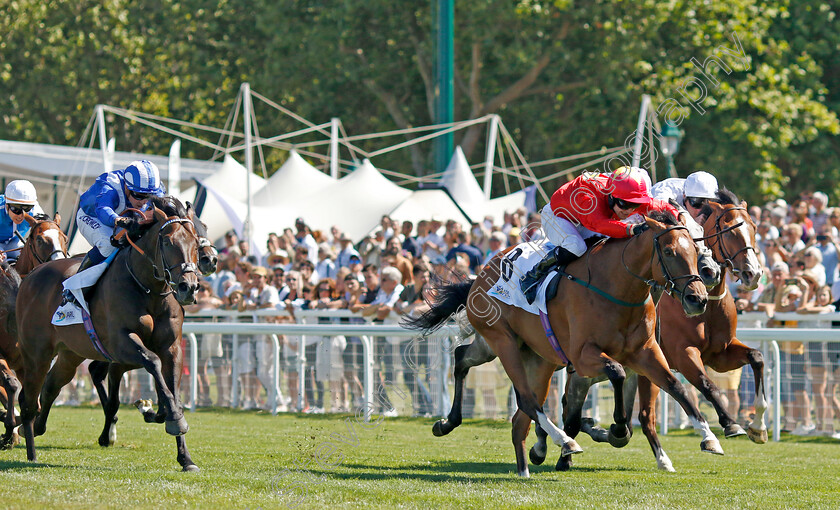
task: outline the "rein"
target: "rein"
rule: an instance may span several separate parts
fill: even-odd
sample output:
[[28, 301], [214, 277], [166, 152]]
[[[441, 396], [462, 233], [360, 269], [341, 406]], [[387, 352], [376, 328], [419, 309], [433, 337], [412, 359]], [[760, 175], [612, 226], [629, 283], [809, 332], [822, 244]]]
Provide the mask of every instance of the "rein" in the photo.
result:
[[[166, 296], [173, 293], [176, 285], [172, 276], [172, 270], [179, 267], [182, 275], [189, 272], [197, 273], [197, 268], [195, 264], [191, 262], [185, 262], [178, 265], [172, 265], [168, 264], [164, 251], [160, 248], [163, 235], [163, 229], [168, 226], [175, 223], [182, 223], [192, 225], [192, 221], [186, 218], [174, 217], [169, 217], [161, 226], [158, 231], [157, 251], [160, 255], [163, 271], [160, 270], [154, 258], [146, 254], [144, 250], [133, 241], [130, 236], [126, 233], [125, 237], [130, 246], [134, 249], [146, 260], [151, 264], [153, 272], [152, 276], [157, 281], [165, 284], [164, 291], [158, 294], [161, 296]], [[127, 270], [137, 284], [146, 294], [150, 294], [151, 290], [144, 285], [132, 270], [128, 262], [128, 256], [124, 259]], [[196, 235], [190, 231], [191, 234], [198, 239]], [[160, 271], [161, 276], [157, 276]], [[168, 286], [169, 290], [165, 290]]]
[[[646, 279], [639, 275], [634, 273], [627, 265], [625, 259], [625, 255], [629, 242], [623, 247], [621, 259], [622, 263], [626, 271], [633, 276], [647, 284], [654, 292], [660, 289], [664, 292], [672, 296], [676, 293], [680, 298], [681, 305], [685, 306], [685, 291], [690, 284], [695, 281], [703, 281], [699, 275], [691, 274], [675, 277], [673, 277], [664, 261], [659, 240], [660, 237], [674, 230], [683, 229], [688, 230], [687, 226], [679, 225], [674, 225], [654, 236], [654, 250], [651, 254], [651, 267], [653, 264], [654, 253], [657, 257], [666, 282], [663, 286], [653, 279]], [[681, 290], [676, 288], [676, 280], [688, 279]]]
[[739, 228], [746, 222], [741, 220], [733, 225], [726, 227], [722, 227], [720, 222], [728, 212], [741, 210], [746, 211], [746, 208], [739, 206], [733, 206], [722, 211], [715, 220], [715, 233], [699, 238], [694, 238], [695, 242], [714, 238], [714, 245], [718, 247], [718, 250], [723, 258], [723, 263], [716, 260], [719, 264], [730, 268], [734, 273], [734, 258], [744, 252], [751, 250], [756, 251], [754, 247], [746, 243], [745, 247], [730, 255], [724, 244], [721, 240], [722, 235]]

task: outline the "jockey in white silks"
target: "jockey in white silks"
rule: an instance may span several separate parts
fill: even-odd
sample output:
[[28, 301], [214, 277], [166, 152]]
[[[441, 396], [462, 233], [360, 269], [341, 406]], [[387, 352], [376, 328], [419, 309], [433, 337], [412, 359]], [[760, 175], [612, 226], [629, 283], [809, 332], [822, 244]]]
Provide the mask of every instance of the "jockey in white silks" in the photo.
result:
[[6, 187], [4, 195], [0, 195], [0, 231], [0, 261], [7, 260], [11, 262], [16, 261], [24, 244], [24, 239], [30, 229], [29, 223], [25, 221], [25, 214], [35, 215], [44, 213], [37, 201], [37, 196], [35, 188], [32, 183], [26, 180], [13, 180]]

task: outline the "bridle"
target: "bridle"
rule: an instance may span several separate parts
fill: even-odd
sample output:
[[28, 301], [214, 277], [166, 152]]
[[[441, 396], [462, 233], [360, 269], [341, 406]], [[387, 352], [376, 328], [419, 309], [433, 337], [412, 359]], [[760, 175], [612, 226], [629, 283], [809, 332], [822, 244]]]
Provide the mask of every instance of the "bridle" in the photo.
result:
[[[66, 249], [56, 249], [51, 252], [47, 255], [46, 259], [42, 259], [39, 255], [35, 247], [35, 240], [29, 243], [24, 242], [24, 246], [38, 262], [39, 264], [43, 264], [47, 261], [52, 259], [54, 254], [61, 253], [66, 255]], [[27, 237], [31, 239], [34, 235], [34, 227], [32, 227]], [[15, 231], [16, 235], [20, 236], [19, 232]], [[56, 228], [60, 232], [62, 231], [58, 228]]]
[[[183, 262], [179, 264], [169, 264], [166, 258], [165, 252], [162, 248], [162, 243], [164, 235], [163, 230], [168, 226], [177, 223], [187, 224], [192, 226], [192, 221], [186, 218], [182, 218], [175, 216], [166, 219], [159, 228], [157, 236], [156, 253], [160, 255], [160, 265], [164, 268], [161, 270], [156, 262], [155, 258], [148, 256], [126, 233], [126, 238], [129, 244], [143, 257], [151, 264], [153, 272], [152, 276], [156, 281], [164, 283], [164, 291], [158, 294], [162, 297], [173, 293], [174, 289], [177, 285], [172, 275], [173, 269], [180, 269], [181, 276], [191, 272], [197, 274], [198, 273], [196, 264], [192, 262]], [[126, 257], [125, 262], [126, 268], [136, 283], [143, 289], [146, 294], [150, 294], [151, 290], [141, 283], [131, 268]], [[198, 245], [199, 241], [193, 226], [192, 230], [187, 227], [187, 231], [191, 234]]]
[[730, 268], [734, 274], [735, 269], [733, 260], [743, 252], [751, 250], [756, 253], [756, 249], [747, 242], [743, 248], [730, 255], [730, 253], [721, 239], [722, 235], [736, 229], [740, 228], [745, 223], [744, 219], [739, 221], [733, 225], [726, 227], [721, 227], [721, 221], [728, 212], [741, 210], [747, 211], [746, 207], [737, 206], [733, 206], [725, 209], [718, 215], [714, 222], [715, 232], [707, 236], [698, 238], [694, 238], [694, 242], [703, 241], [709, 239], [714, 239], [713, 244], [710, 241], [710, 247], [715, 251], [712, 247], [717, 246], [717, 250], [723, 258], [723, 262], [714, 259], [719, 265]]
[[[654, 250], [651, 254], [651, 266], [653, 266], [653, 259], [655, 254], [658, 259], [660, 268], [665, 278], [665, 284], [660, 284], [652, 278], [646, 279], [639, 275], [634, 273], [627, 265], [625, 261], [625, 253], [628, 247], [632, 243], [626, 243], [622, 252], [621, 259], [625, 269], [628, 273], [650, 286], [652, 291], [655, 292], [660, 289], [667, 294], [679, 296], [681, 304], [685, 307], [686, 288], [695, 281], [702, 282], [702, 278], [696, 274], [690, 274], [673, 277], [664, 259], [661, 246], [659, 240], [660, 237], [674, 230], [682, 229], [688, 230], [687, 226], [679, 225], [675, 225], [667, 228], [663, 231], [654, 235]], [[677, 289], [677, 281], [681, 279], [687, 280], [681, 289]]]

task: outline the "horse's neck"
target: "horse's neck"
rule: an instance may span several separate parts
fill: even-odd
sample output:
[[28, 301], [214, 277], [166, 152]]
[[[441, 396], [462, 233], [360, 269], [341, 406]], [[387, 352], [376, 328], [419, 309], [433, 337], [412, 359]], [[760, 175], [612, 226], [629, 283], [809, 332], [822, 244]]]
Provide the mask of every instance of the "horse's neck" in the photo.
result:
[[643, 234], [623, 240], [616, 240], [606, 243], [602, 249], [593, 254], [591, 267], [604, 268], [593, 273], [593, 283], [602, 288], [614, 296], [630, 302], [643, 302], [651, 288], [644, 281], [652, 279], [652, 253], [653, 249], [652, 232], [649, 230]]

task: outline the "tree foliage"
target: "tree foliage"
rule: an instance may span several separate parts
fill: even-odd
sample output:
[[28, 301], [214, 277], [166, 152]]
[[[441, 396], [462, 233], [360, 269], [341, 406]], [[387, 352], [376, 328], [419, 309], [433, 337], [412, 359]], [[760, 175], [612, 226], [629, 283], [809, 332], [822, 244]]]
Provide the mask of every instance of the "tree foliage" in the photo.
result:
[[[678, 117], [686, 135], [676, 162], [681, 176], [698, 169], [713, 171], [725, 185], [752, 201], [818, 187], [840, 198], [833, 185], [840, 177], [837, 111], [840, 107], [840, 35], [836, 29], [836, 5], [818, 0], [661, 1], [479, 0], [455, 3], [455, 112], [458, 120], [499, 113], [530, 162], [622, 144], [634, 131], [641, 94], [651, 94], [663, 120], [663, 105], [680, 104], [670, 115]], [[207, 124], [223, 125], [241, 82], [249, 81], [253, 89], [317, 123], [339, 116], [350, 134], [359, 134], [434, 124], [435, 78], [435, 1], [377, 0], [252, 0], [182, 1], [0, 0], [0, 82], [7, 93], [0, 97], [0, 138], [74, 145], [79, 140], [95, 104], [104, 103]], [[430, 143], [376, 160], [381, 167], [421, 174], [433, 170]], [[117, 147], [163, 153], [171, 137], [151, 131], [116, 125]], [[455, 135], [472, 161], [482, 158], [484, 126]], [[280, 133], [301, 127], [286, 116], [260, 116], [261, 133]], [[729, 68], [711, 65], [705, 73], [699, 66], [716, 57]], [[697, 80], [706, 85], [705, 97], [700, 100]], [[195, 147], [191, 156], [208, 157], [207, 152]], [[745, 58], [735, 56], [739, 45]]]

